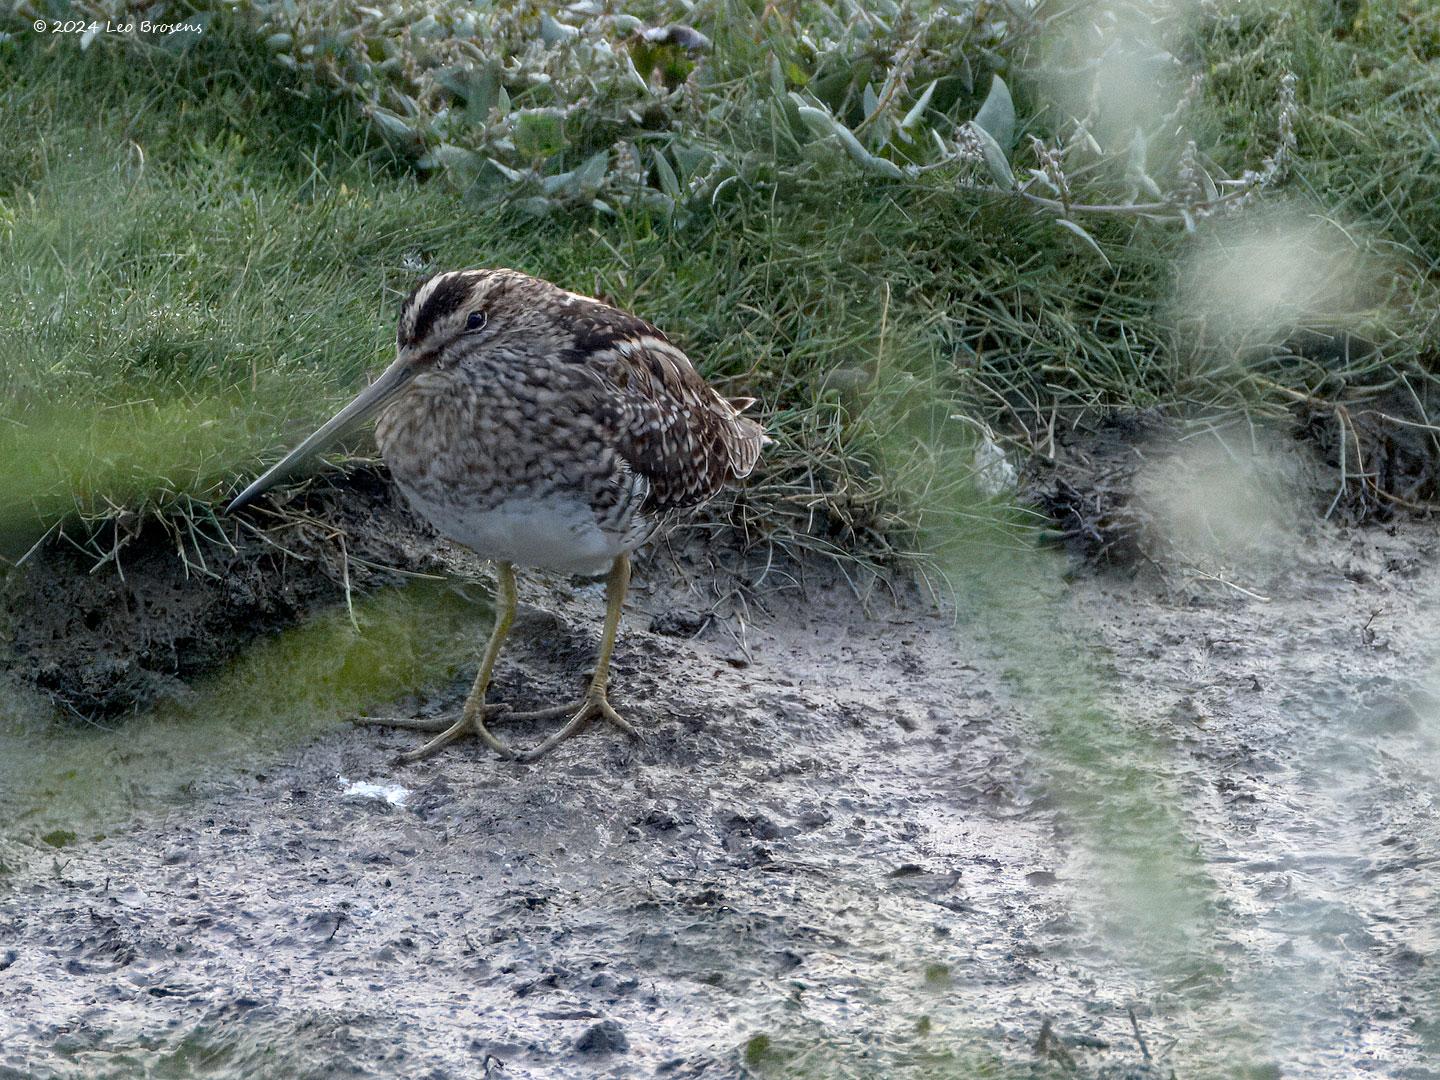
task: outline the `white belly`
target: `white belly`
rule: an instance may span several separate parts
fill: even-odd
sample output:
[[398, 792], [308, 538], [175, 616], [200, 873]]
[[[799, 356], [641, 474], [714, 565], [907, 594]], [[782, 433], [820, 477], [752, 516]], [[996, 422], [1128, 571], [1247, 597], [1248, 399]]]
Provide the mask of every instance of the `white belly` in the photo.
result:
[[579, 499], [560, 495], [510, 500], [491, 510], [479, 512], [451, 502], [435, 503], [402, 483], [401, 487], [414, 509], [447, 538], [466, 546], [483, 557], [527, 567], [595, 577], [608, 571], [616, 558], [633, 547], [633, 537], [602, 532], [590, 507]]

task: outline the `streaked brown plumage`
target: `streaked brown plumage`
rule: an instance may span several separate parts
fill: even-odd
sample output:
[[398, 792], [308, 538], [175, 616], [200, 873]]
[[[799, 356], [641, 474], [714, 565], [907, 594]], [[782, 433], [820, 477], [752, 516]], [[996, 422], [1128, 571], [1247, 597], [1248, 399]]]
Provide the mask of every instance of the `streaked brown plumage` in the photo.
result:
[[[406, 303], [397, 335], [400, 353], [427, 357], [411, 389], [381, 414], [376, 438], [402, 492], [443, 534], [490, 558], [547, 569], [590, 574], [603, 572], [622, 551], [633, 551], [650, 534], [659, 514], [705, 501], [728, 480], [746, 477], [757, 461], [764, 433], [704, 382], [684, 356], [656, 327], [622, 312], [513, 270], [442, 274], [420, 285]], [[484, 327], [464, 333], [464, 323], [475, 310], [485, 313]]]
[[[767, 440], [760, 425], [740, 414], [750, 401], [727, 401], [712, 389], [661, 331], [639, 318], [512, 269], [443, 272], [419, 284], [404, 303], [397, 332], [398, 358], [363, 394], [233, 501], [232, 511], [280, 480], [293, 464], [354, 423], [378, 412], [377, 442], [401, 492], [439, 532], [500, 564], [500, 611], [473, 690], [460, 718], [409, 759], [423, 756], [472, 731], [505, 756], [536, 758], [601, 715], [632, 732], [605, 700], [606, 674], [629, 572], [629, 557], [672, 511], [696, 505], [752, 471]], [[513, 564], [590, 575], [610, 570], [606, 624], [598, 667], [585, 699], [572, 705], [516, 717], [575, 713], [564, 729], [527, 754], [518, 754], [494, 738], [482, 721], [499, 707], [484, 704], [485, 691], [514, 609]], [[431, 729], [429, 722], [397, 721], [398, 726]]]

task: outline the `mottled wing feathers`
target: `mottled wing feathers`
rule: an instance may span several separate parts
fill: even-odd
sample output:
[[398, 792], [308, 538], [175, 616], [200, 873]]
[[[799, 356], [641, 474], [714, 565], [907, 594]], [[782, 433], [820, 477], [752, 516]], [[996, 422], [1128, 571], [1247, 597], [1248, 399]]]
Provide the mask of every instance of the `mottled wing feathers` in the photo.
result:
[[646, 321], [594, 300], [569, 294], [564, 311], [570, 321], [574, 335], [574, 347], [567, 359], [582, 360], [611, 350], [624, 341], [651, 338], [668, 345], [668, 339], [663, 332]]
[[694, 505], [714, 495], [729, 480], [743, 478], [753, 470], [766, 439], [760, 425], [740, 415], [740, 410], [713, 390], [694, 369], [687, 357], [649, 324], [596, 303], [593, 321], [582, 330], [595, 347], [584, 351], [584, 364], [601, 377], [605, 389], [603, 411], [619, 452], [631, 469], [646, 479], [649, 488], [644, 509], [648, 513]]

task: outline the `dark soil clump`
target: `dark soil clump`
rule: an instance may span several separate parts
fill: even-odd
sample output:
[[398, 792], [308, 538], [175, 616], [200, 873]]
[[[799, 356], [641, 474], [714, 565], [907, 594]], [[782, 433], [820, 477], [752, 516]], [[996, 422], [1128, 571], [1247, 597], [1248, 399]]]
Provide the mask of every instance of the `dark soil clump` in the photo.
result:
[[1337, 494], [1333, 510], [1346, 523], [1390, 522], [1397, 512], [1429, 508], [1440, 496], [1440, 433], [1433, 424], [1440, 407], [1431, 383], [1421, 382], [1388, 391], [1370, 400], [1347, 405], [1301, 404], [1296, 406], [1298, 436], [1313, 446], [1326, 465], [1335, 470]]
[[1335, 405], [1320, 400], [1296, 402], [1289, 418], [1266, 428], [1248, 421], [1188, 423], [1153, 410], [1114, 414], [1056, 436], [1051, 458], [1034, 457], [1026, 466], [1021, 495], [1054, 523], [1050, 535], [1080, 563], [1101, 569], [1126, 571], [1165, 558], [1164, 542], [1139, 491], [1145, 472], [1206, 442], [1232, 447], [1238, 460], [1254, 453], [1256, 432], [1264, 432], [1272, 448], [1289, 445], [1283, 456], [1309, 474], [1295, 489], [1304, 514], [1353, 526], [1390, 523], [1399, 515], [1431, 512], [1440, 496], [1440, 436], [1429, 419], [1440, 403], [1430, 401], [1426, 386], [1412, 394], [1407, 389], [1349, 405]]
[[1036, 457], [1027, 464], [1021, 492], [1056, 524], [1053, 537], [1081, 562], [1111, 569], [1133, 566], [1142, 559], [1145, 512], [1134, 500], [1136, 475], [1145, 461], [1144, 448], [1148, 443], [1173, 437], [1176, 425], [1158, 411], [1109, 414], [1095, 426], [1057, 434], [1053, 456], [1049, 459]]

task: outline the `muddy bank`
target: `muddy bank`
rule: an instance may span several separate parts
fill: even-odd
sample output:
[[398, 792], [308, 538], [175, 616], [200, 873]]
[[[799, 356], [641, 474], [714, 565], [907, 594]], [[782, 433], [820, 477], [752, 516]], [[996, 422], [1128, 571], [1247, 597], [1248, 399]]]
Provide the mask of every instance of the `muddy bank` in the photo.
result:
[[388, 482], [375, 470], [357, 469], [340, 479], [318, 479], [239, 519], [151, 521], [130, 535], [119, 523], [103, 526], [98, 535], [44, 543], [0, 581], [0, 669], [19, 688], [39, 691], [61, 711], [80, 721], [101, 722], [154, 705], [158, 699], [185, 693], [185, 682], [226, 662], [258, 636], [291, 626], [346, 594], [398, 581], [400, 572], [441, 572], [432, 532], [398, 503]]
[[[833, 578], [754, 604], [745, 631], [723, 619], [696, 641], [648, 630], [707, 600], [666, 585], [638, 597], [615, 660], [616, 699], [647, 736], [640, 747], [601, 731], [569, 744], [541, 766], [509, 766], [468, 745], [433, 761], [398, 770], [390, 760], [414, 735], [342, 727], [264, 762], [200, 767], [187, 796], [104, 837], [30, 859], [7, 877], [0, 947], [16, 954], [0, 982], [0, 1061], [26, 1074], [124, 1075], [139, 1064], [158, 1071], [200, 1062], [223, 1075], [268, 1068], [291, 1075], [481, 1075], [488, 1059], [495, 1076], [732, 1075], [750, 1068], [850, 1076], [905, 1063], [980, 1063], [1028, 1055], [1053, 991], [1035, 972], [1044, 925], [1065, 916], [1053, 814], [1026, 772], [1015, 708], [974, 645], [956, 644], [951, 622], [912, 596], [900, 607], [877, 595], [870, 613]], [[599, 596], [571, 599], [534, 586], [495, 693], [520, 704], [570, 690], [599, 621]], [[538, 724], [506, 735], [526, 744], [543, 734]], [[452, 706], [463, 691], [463, 675], [443, 698]]]
[[[0, 1067], [17, 1076], [197, 1075], [591, 1077], [1178, 1076], [1435, 1077], [1440, 1044], [1437, 965], [1440, 725], [1437, 541], [1428, 521], [1355, 529], [1295, 510], [1323, 496], [1325, 475], [1272, 439], [1235, 458], [1234, 445], [1142, 454], [1134, 503], [1159, 530], [1135, 568], [1103, 573], [1055, 554], [975, 550], [949, 569], [955, 594], [939, 607], [916, 590], [861, 590], [824, 567], [750, 568], [751, 590], [650, 565], [641, 579], [615, 655], [615, 701], [647, 736], [640, 746], [596, 730], [534, 766], [507, 765], [470, 744], [413, 767], [391, 762], [416, 736], [324, 721], [268, 743], [264, 716], [213, 757], [137, 720], [117, 733], [11, 734], [4, 754], [87, 755], [135, 789], [128, 805], [45, 841], [30, 833], [6, 846], [0, 885]], [[527, 577], [521, 617], [495, 695], [523, 707], [572, 693], [596, 639], [602, 606], [598, 589]], [[456, 707], [473, 672], [472, 659], [444, 681], [372, 708], [424, 712]], [[44, 790], [0, 793], [9, 820], [47, 822]], [[539, 723], [501, 732], [526, 745], [548, 730]], [[1224, 495], [1193, 503], [1167, 497], [1218, 486]]]

